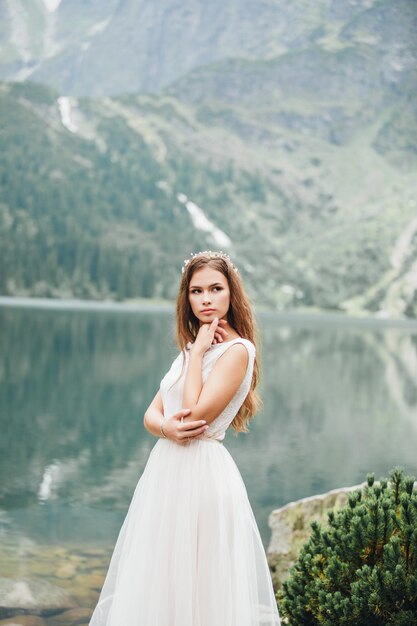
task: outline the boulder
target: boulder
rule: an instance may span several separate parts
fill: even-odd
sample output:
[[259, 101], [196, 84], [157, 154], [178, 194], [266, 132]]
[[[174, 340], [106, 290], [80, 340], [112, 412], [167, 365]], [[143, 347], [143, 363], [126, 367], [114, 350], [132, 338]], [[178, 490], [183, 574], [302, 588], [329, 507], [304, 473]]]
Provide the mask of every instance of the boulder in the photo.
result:
[[63, 589], [45, 580], [39, 579], [18, 579], [0, 578], [0, 619], [12, 616], [27, 611], [34, 614], [41, 615], [50, 615], [76, 606], [74, 601], [69, 593]]
[[367, 483], [365, 482], [354, 486], [335, 489], [325, 493], [311, 496], [287, 504], [279, 509], [273, 510], [269, 516], [268, 523], [272, 531], [271, 538], [267, 551], [268, 562], [270, 567], [275, 591], [278, 591], [282, 586], [282, 582], [289, 576], [289, 568], [296, 562], [300, 549], [310, 536], [311, 531], [310, 522], [315, 520], [326, 526], [328, 521], [327, 513], [331, 510], [336, 511], [347, 503], [349, 493], [358, 489], [362, 489]]

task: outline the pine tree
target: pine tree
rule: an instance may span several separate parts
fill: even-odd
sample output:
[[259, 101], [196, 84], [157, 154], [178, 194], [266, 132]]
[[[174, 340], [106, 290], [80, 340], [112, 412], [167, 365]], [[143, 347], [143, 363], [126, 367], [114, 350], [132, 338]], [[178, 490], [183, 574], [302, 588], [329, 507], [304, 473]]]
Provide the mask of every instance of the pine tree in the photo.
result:
[[350, 494], [346, 505], [336, 513], [331, 510], [328, 514], [328, 524], [325, 528], [315, 521], [311, 522], [312, 534], [301, 550], [298, 559], [290, 571], [290, 577], [284, 582], [280, 607], [292, 626], [338, 625], [361, 626], [417, 626], [417, 494], [414, 488], [414, 477], [405, 477], [403, 468], [397, 467], [390, 472], [390, 481], [383, 479], [376, 485], [373, 472], [367, 475], [367, 483], [363, 491], [357, 490]]

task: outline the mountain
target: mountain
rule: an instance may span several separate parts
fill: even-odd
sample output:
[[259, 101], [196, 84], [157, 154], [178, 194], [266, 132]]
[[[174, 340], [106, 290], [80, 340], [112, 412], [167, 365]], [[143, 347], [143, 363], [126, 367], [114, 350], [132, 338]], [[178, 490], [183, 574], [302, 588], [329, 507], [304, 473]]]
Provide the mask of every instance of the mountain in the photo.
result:
[[[62, 50], [44, 62], [36, 61], [30, 80], [0, 84], [1, 171], [0, 184], [0, 290], [2, 294], [127, 299], [138, 297], [174, 299], [183, 259], [196, 250], [219, 249], [230, 252], [257, 303], [274, 308], [329, 309], [356, 313], [417, 317], [417, 166], [416, 43], [413, 34], [417, 28], [416, 2], [266, 2], [253, 5], [228, 2], [216, 7], [221, 19], [201, 3], [151, 5], [131, 2], [91, 2], [84, 11], [74, 12], [78, 2], [43, 1], [49, 16], [68, 30], [72, 45], [61, 35]], [[202, 48], [186, 54], [190, 33], [181, 40], [181, 55], [169, 66], [169, 35], [161, 39], [160, 54], [143, 40], [141, 50], [152, 56], [147, 72], [135, 72], [142, 82], [126, 81], [122, 66], [115, 72], [110, 60], [105, 84], [102, 73], [89, 71], [86, 56], [79, 72], [72, 69], [71, 47], [91, 23], [112, 11], [113, 17], [98, 39], [118, 23], [121, 30], [114, 40], [127, 45], [139, 6], [165, 28], [179, 29], [177, 15], [187, 8], [198, 24]], [[35, 78], [52, 84], [58, 74], [65, 83], [65, 71], [40, 75], [60, 59], [73, 77], [73, 82], [50, 87], [31, 81]], [[208, 13], [218, 25], [216, 37], [200, 27]], [[225, 48], [219, 45], [222, 23], [227, 32], [235, 24], [234, 37], [224, 34]], [[128, 74], [139, 59], [132, 44]], [[70, 14], [84, 21], [69, 32]], [[41, 2], [26, 3], [41, 12]], [[2, 72], [11, 70], [2, 56]], [[152, 83], [151, 76], [157, 66], [158, 81]], [[15, 63], [16, 73], [25, 69]]]
[[416, 46], [416, 0], [316, 0], [312, 3], [305, 0], [212, 0], [208, 3], [197, 0], [91, 0], [87, 3], [82, 0], [4, 0], [0, 5], [0, 78], [10, 81], [29, 80], [44, 83], [56, 88], [63, 95], [100, 96], [149, 91], [156, 92], [189, 73], [193, 69], [228, 59], [247, 61], [267, 61], [317, 44], [328, 50], [344, 48], [359, 44], [372, 47], [385, 56], [386, 72], [395, 76], [400, 70], [396, 67], [410, 61], [409, 49]]

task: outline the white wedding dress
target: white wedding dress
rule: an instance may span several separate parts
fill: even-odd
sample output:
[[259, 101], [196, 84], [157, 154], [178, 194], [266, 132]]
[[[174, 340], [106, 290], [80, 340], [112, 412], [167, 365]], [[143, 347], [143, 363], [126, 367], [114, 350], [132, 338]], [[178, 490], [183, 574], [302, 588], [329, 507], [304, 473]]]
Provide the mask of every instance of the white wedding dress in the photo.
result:
[[[247, 339], [237, 339], [212, 345], [203, 356], [202, 380], [203, 384], [217, 359], [232, 343], [241, 342], [248, 348], [249, 362], [245, 378], [232, 400], [204, 434], [182, 446], [161, 436], [152, 449], [137, 485], [125, 519], [120, 531], [100, 596], [88, 626], [281, 626], [265, 551], [242, 477], [230, 453], [222, 443], [225, 433], [249, 391], [255, 355], [255, 345]], [[165, 415], [170, 416], [182, 409], [182, 395], [185, 373], [188, 366], [190, 342], [185, 351], [180, 353], [160, 383]], [[183, 353], [186, 357], [182, 377], [171, 387], [181, 374]]]

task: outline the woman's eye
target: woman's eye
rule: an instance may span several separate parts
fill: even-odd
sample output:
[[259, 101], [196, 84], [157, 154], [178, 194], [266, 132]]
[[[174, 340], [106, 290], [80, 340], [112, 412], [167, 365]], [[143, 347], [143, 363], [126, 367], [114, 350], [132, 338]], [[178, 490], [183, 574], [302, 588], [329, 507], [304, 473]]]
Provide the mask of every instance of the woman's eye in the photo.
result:
[[[201, 291], [198, 289], [195, 289], [191, 290], [191, 293], [198, 293]], [[221, 290], [224, 288], [220, 287], [215, 287], [212, 289], [217, 290]]]

